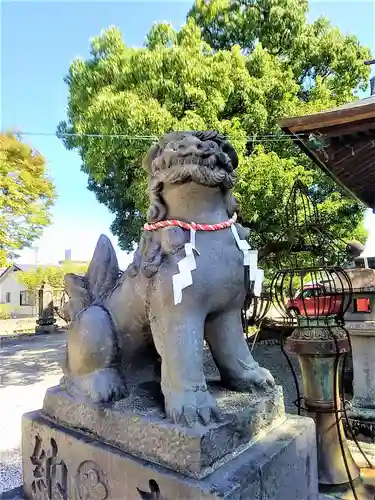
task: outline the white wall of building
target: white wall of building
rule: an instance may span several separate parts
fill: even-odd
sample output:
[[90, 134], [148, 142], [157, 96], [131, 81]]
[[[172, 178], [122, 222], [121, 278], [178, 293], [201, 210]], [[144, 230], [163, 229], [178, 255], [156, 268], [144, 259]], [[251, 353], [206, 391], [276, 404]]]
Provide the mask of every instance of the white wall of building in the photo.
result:
[[[0, 303], [9, 305], [11, 309], [11, 313], [13, 317], [26, 317], [35, 316], [37, 311], [36, 306], [20, 306], [20, 293], [28, 290], [16, 280], [16, 271], [11, 271], [7, 276], [3, 277], [0, 281]], [[7, 294], [10, 294], [10, 302], [7, 302]]]

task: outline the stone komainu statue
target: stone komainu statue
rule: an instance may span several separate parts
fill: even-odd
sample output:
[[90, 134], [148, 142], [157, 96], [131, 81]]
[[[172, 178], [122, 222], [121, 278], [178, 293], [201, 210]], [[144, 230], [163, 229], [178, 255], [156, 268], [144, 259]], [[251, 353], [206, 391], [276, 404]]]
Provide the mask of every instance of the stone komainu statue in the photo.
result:
[[[209, 346], [225, 387], [247, 391], [256, 386], [274, 386], [273, 376], [255, 362], [244, 339], [240, 312], [246, 296], [244, 264], [249, 254], [246, 240], [247, 230], [234, 221], [235, 202], [231, 194], [238, 158], [233, 146], [215, 131], [203, 132], [179, 132], [167, 134], [146, 155], [143, 166], [147, 171], [150, 203], [147, 222], [131, 266], [120, 276], [116, 255], [110, 241], [104, 236], [100, 237], [91, 263], [85, 278], [70, 274], [66, 276], [66, 286], [70, 297], [64, 314], [70, 319], [63, 383], [71, 394], [89, 398], [96, 403], [122, 399], [128, 392], [127, 373], [136, 371], [148, 358], [157, 364], [161, 358], [161, 373], [154, 375], [160, 379], [167, 417], [183, 425], [204, 424], [220, 417], [215, 400], [208, 390], [203, 371], [204, 339]], [[205, 224], [206, 231], [183, 223]]]

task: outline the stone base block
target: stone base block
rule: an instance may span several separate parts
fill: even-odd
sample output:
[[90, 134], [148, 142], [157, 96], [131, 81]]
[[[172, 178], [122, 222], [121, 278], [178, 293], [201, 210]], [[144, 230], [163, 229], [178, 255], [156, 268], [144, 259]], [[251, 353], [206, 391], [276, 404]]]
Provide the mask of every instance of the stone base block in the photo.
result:
[[48, 390], [44, 399], [43, 412], [55, 421], [65, 426], [90, 433], [99, 440], [140, 458], [195, 478], [202, 479], [243, 451], [274, 428], [282, 424], [286, 418], [282, 390], [281, 386], [267, 392], [241, 393], [226, 390], [216, 384], [211, 384], [210, 389], [217, 401], [224, 418], [221, 423], [213, 423], [208, 426], [197, 425], [192, 428], [184, 428], [168, 421], [165, 417], [162, 397], [159, 384], [148, 383], [140, 387], [126, 399], [107, 405], [94, 405], [90, 402], [79, 401], [58, 386]]
[[350, 485], [343, 485], [340, 487], [332, 488], [330, 492], [321, 493], [321, 498], [318, 500], [355, 500], [356, 497], [359, 500], [375, 500], [375, 471], [368, 468], [361, 469], [361, 476], [352, 483], [355, 491], [355, 497], [353, 491]]
[[[29, 500], [135, 500], [143, 499], [172, 500], [204, 500], [215, 499], [238, 500], [318, 500], [317, 464], [314, 422], [310, 418], [290, 416], [280, 425], [240, 454], [207, 477], [202, 480], [194, 479], [134, 457], [83, 432], [72, 430], [45, 417], [41, 411], [25, 414], [23, 418], [22, 439], [24, 486], [24, 497]], [[142, 437], [137, 443], [142, 449]]]
[[58, 325], [56, 324], [52, 324], [54, 325], [37, 325], [35, 328], [35, 334], [41, 335], [44, 334], [52, 334], [57, 332], [58, 330]]
[[357, 440], [369, 443], [375, 443], [375, 409], [371, 408], [368, 408], [352, 406], [348, 414], [351, 429], [348, 429], [345, 420], [344, 421], [345, 428], [346, 434], [349, 439], [352, 439], [352, 432]]

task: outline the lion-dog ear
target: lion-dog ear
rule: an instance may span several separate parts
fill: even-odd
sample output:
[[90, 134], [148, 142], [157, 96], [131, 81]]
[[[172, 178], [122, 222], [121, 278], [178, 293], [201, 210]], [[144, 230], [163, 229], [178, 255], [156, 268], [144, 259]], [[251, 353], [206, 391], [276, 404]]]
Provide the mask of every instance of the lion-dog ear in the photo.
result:
[[229, 141], [224, 141], [221, 146], [222, 151], [226, 154], [227, 154], [231, 161], [233, 170], [235, 170], [238, 166], [238, 156], [236, 151], [232, 145]]

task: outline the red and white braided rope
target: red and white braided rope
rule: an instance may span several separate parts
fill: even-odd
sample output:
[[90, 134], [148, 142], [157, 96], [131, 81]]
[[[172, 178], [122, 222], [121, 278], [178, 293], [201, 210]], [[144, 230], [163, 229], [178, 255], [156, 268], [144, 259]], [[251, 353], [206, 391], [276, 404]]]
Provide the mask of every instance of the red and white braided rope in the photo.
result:
[[212, 224], [200, 224], [193, 222], [188, 223], [180, 220], [166, 220], [144, 225], [144, 230], [151, 231], [166, 227], [180, 227], [187, 230], [204, 231], [214, 231], [223, 229], [228, 228], [236, 222], [237, 218], [237, 214], [235, 213], [232, 218], [226, 221], [220, 223]]

